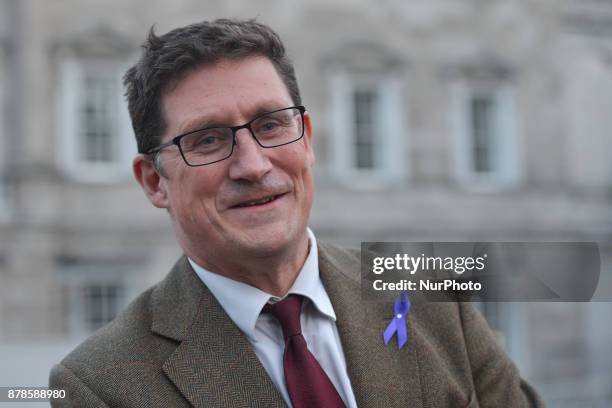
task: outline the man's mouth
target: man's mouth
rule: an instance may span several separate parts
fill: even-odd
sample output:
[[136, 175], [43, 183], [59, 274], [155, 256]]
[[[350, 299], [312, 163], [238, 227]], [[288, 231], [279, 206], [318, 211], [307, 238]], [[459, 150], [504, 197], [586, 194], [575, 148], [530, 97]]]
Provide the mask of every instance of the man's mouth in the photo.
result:
[[285, 194], [280, 194], [278, 195], [270, 196], [255, 200], [242, 203], [239, 204], [232, 207], [233, 208], [240, 208], [257, 206], [261, 206], [269, 203], [279, 198]]

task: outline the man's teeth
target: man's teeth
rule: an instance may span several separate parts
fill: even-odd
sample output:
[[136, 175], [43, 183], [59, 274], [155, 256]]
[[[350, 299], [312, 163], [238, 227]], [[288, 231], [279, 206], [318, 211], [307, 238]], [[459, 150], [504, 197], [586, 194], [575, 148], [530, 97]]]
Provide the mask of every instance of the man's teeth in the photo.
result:
[[267, 203], [271, 201], [276, 197], [274, 196], [272, 197], [270, 197], [259, 200], [246, 203], [241, 206], [248, 206], [259, 205]]

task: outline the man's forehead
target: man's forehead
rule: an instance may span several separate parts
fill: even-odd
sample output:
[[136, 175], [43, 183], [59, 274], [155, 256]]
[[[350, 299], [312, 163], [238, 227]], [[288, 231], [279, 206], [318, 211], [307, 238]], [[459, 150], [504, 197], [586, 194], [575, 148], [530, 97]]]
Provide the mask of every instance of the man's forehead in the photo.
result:
[[217, 125], [240, 125], [235, 121], [245, 121], [263, 113], [291, 106], [291, 98], [284, 82], [269, 59], [260, 55], [236, 60], [222, 60], [212, 64], [204, 64], [190, 71], [163, 93], [164, 112], [168, 121], [169, 131], [182, 133], [199, 128]]
[[[182, 133], [193, 130], [216, 126], [235, 126], [244, 124], [242, 123], [233, 123], [232, 114], [222, 107], [217, 105], [212, 104], [209, 110], [196, 114], [192, 117], [188, 117], [178, 123], [178, 131]], [[264, 113], [270, 112], [285, 108], [290, 106], [286, 102], [279, 99], [270, 99], [263, 101], [253, 101], [252, 105], [240, 113], [244, 113], [245, 121], [250, 120]]]

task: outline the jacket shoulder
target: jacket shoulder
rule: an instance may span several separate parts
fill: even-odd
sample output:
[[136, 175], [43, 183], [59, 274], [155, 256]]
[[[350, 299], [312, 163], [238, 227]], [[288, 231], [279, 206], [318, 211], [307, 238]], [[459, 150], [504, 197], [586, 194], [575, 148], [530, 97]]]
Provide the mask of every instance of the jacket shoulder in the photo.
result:
[[[176, 343], [172, 340], [156, 334], [151, 331], [152, 320], [151, 299], [157, 284], [140, 295], [110, 323], [97, 331], [66, 356], [50, 373], [50, 385], [54, 387], [68, 389], [69, 394], [73, 394], [81, 399], [95, 398], [111, 405], [120, 405], [125, 402], [121, 399], [136, 392], [144, 397], [155, 395], [156, 390], [172, 388], [163, 375], [161, 369], [163, 363], [176, 347]], [[99, 406], [95, 404], [83, 406]]]
[[132, 358], [141, 353], [143, 344], [152, 340], [151, 325], [151, 309], [150, 305], [151, 295], [156, 287], [152, 287], [141, 294], [123, 311], [108, 324], [97, 331], [78, 346], [61, 361], [63, 365], [74, 370], [86, 365], [93, 368], [102, 364], [113, 364], [114, 360], [124, 361], [128, 356]]

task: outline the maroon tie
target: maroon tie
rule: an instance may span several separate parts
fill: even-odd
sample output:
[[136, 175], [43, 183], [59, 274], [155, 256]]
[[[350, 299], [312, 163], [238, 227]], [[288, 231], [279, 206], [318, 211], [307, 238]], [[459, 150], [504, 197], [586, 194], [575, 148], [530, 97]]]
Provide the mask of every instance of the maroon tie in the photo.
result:
[[303, 296], [289, 295], [286, 299], [272, 305], [268, 304], [264, 306], [263, 312], [273, 314], [281, 324], [285, 343], [285, 347], [283, 361], [285, 378], [290, 397], [294, 408], [328, 408], [345, 407], [343, 402], [333, 384], [315, 358], [308, 349], [306, 341], [301, 333], [300, 315]]

